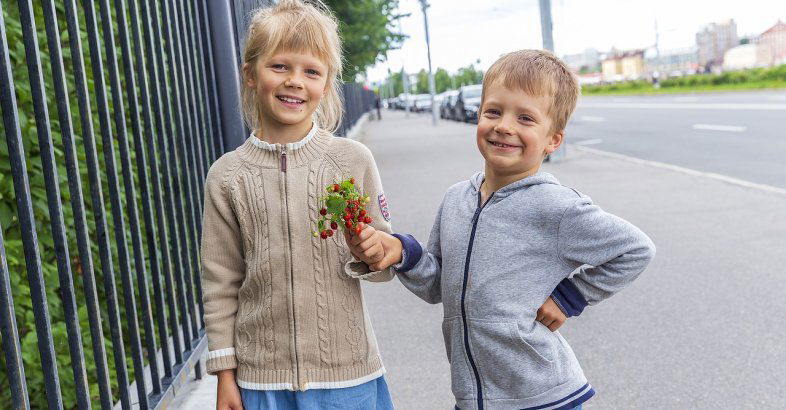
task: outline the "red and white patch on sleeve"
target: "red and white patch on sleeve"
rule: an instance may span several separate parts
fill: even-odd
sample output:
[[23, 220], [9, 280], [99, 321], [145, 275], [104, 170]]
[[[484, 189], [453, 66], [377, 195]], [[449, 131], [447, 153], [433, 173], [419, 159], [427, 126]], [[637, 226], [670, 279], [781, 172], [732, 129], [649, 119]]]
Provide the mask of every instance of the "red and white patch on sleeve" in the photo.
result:
[[378, 197], [379, 206], [383, 217], [387, 222], [390, 222], [391, 217], [387, 201], [383, 192]]

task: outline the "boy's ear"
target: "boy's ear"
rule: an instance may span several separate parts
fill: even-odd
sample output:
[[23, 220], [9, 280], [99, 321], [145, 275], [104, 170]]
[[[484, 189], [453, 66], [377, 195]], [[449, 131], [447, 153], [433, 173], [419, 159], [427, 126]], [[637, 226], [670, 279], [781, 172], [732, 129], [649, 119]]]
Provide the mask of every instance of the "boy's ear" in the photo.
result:
[[256, 88], [256, 81], [250, 70], [250, 67], [248, 63], [243, 63], [242, 69], [245, 86], [249, 88], [254, 89]]
[[550, 138], [549, 142], [546, 147], [546, 155], [551, 154], [559, 148], [563, 142], [564, 138], [564, 130], [559, 130], [553, 134]]

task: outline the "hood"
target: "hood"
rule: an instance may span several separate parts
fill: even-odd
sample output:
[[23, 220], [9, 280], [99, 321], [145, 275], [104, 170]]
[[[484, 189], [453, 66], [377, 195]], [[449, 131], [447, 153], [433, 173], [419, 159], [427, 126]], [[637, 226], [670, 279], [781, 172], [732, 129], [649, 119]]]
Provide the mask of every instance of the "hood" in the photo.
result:
[[[560, 185], [559, 181], [552, 175], [548, 173], [540, 171], [535, 174], [516, 181], [501, 188], [494, 193], [494, 197], [499, 198], [503, 198], [515, 192], [535, 185], [548, 184]], [[479, 172], [471, 177], [470, 182], [472, 187], [475, 192], [479, 191], [481, 185], [485, 179], [485, 175], [483, 172]]]

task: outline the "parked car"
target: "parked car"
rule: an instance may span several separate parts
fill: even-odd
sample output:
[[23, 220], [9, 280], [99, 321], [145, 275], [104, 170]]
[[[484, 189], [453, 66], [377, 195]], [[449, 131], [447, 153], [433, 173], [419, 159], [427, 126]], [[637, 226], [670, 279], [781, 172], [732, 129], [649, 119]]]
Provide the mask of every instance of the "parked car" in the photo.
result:
[[413, 103], [411, 107], [411, 111], [416, 112], [427, 112], [431, 110], [432, 106], [431, 95], [429, 94], [419, 94], [414, 96]]
[[483, 85], [477, 84], [475, 85], [471, 85], [463, 86], [459, 89], [459, 93], [453, 110], [454, 115], [454, 119], [461, 121], [477, 123], [478, 113]]
[[456, 98], [458, 95], [458, 90], [451, 90], [443, 93], [443, 98], [440, 105], [440, 118], [445, 119], [453, 119], [453, 115], [452, 111], [455, 104]]

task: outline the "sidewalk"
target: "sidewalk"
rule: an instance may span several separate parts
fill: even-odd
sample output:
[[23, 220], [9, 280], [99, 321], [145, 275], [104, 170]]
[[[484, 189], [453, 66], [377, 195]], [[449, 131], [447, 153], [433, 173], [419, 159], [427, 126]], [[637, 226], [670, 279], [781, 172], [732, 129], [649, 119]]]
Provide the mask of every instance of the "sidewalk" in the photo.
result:
[[[588, 308], [580, 318], [572, 319], [560, 330], [573, 347], [598, 395], [587, 403], [587, 408], [710, 408], [777, 407], [786, 395], [786, 385], [775, 381], [786, 378], [785, 326], [779, 321], [786, 310], [782, 268], [786, 261], [786, 192], [737, 183], [671, 167], [569, 146], [566, 161], [543, 165], [563, 183], [591, 196], [599, 206], [636, 224], [652, 238], [659, 250], [653, 265], [630, 288], [598, 306]], [[383, 110], [383, 121], [368, 121], [357, 137], [372, 149], [381, 174], [396, 231], [409, 232], [425, 242], [438, 205], [446, 188], [482, 169], [482, 158], [476, 151], [474, 126], [441, 120], [435, 128], [429, 116]], [[422, 303], [395, 280], [386, 284], [364, 284], [365, 298], [387, 370], [387, 378], [398, 409], [449, 409], [453, 405], [440, 325], [442, 317], [441, 306]], [[215, 409], [215, 377], [205, 376], [202, 381], [188, 385], [189, 391], [179, 395], [171, 408]]]

